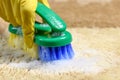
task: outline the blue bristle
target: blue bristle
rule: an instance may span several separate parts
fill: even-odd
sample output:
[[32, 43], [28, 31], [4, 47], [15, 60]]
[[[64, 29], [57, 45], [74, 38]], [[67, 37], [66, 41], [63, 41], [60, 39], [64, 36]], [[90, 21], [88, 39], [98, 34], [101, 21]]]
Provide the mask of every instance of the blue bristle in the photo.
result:
[[63, 57], [61, 47], [56, 47], [57, 58], [58, 60], [63, 59]]
[[57, 47], [47, 47], [39, 46], [39, 57], [41, 61], [45, 61], [45, 62], [57, 60], [66, 59], [70, 59], [74, 56], [74, 52], [72, 48], [71, 44], [68, 44], [68, 45]]
[[70, 43], [68, 46], [67, 44], [67, 51], [69, 54], [69, 58], [72, 58], [74, 55], [73, 49]]
[[64, 59], [68, 59], [69, 58], [68, 55], [66, 48], [66, 46], [61, 47], [62, 49], [62, 54], [64, 57]]
[[57, 60], [57, 58], [56, 54], [55, 49], [51, 47], [51, 52], [52, 56], [51, 54], [51, 60]]
[[39, 52], [40, 52], [39, 56], [42, 61], [47, 61], [51, 60], [50, 56], [51, 57], [50, 55], [52, 55], [47, 53], [50, 53], [49, 48], [45, 47], [39, 47]]

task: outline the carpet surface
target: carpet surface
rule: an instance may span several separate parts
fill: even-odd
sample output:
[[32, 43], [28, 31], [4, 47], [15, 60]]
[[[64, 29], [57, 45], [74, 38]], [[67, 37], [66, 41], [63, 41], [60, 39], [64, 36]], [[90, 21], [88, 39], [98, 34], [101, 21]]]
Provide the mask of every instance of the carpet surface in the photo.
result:
[[[119, 10], [120, 4], [119, 6], [120, 2], [119, 0], [49, 0], [50, 3], [53, 10], [56, 12], [64, 19], [68, 26], [67, 30], [70, 31], [73, 37], [73, 41], [72, 43], [75, 53], [75, 57], [71, 60], [64, 60], [51, 62], [47, 63], [43, 63], [40, 61], [31, 59], [31, 58], [27, 56], [27, 54], [20, 49], [16, 49], [9, 46], [8, 46], [7, 42], [9, 34], [7, 30], [8, 23], [7, 23], [0, 19], [0, 80], [120, 80], [120, 27], [120, 8]], [[38, 16], [37, 19], [39, 20]]]

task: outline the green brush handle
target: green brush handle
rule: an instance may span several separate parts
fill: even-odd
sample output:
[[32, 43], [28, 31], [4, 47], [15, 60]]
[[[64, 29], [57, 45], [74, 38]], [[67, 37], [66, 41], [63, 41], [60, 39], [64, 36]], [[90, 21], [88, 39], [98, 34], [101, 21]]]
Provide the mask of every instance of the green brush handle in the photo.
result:
[[[35, 33], [35, 37], [34, 42], [39, 45], [42, 46], [52, 47], [63, 46], [68, 44], [71, 43], [72, 39], [72, 36], [69, 32], [65, 31], [63, 32], [59, 32], [55, 33], [57, 32], [52, 32], [48, 34], [42, 34], [44, 33], [40, 34], [39, 32], [37, 33]], [[14, 27], [11, 23], [9, 26], [9, 32], [13, 33], [14, 34], [21, 35], [22, 37], [22, 31], [21, 27]], [[52, 29], [50, 28], [49, 27], [49, 31], [48, 29], [47, 31], [48, 27], [47, 29], [45, 28], [50, 26], [47, 26], [44, 28], [45, 32], [48, 31], [48, 32]], [[42, 30], [43, 30], [43, 28], [39, 28], [41, 27], [35, 29], [39, 30], [37, 31]], [[38, 23], [34, 25], [37, 25], [37, 27], [41, 25], [42, 24], [38, 24]]]
[[22, 36], [23, 35], [21, 27], [17, 26], [18, 27], [13, 27], [13, 25], [11, 23], [8, 28], [9, 32], [10, 32], [17, 35], [21, 35]]
[[[48, 24], [41, 24], [37, 22], [35, 22], [35, 28], [37, 31], [38, 29], [40, 33], [40, 31], [43, 32], [53, 32], [51, 31], [56, 32], [62, 32], [66, 30], [66, 23], [53, 11], [44, 5], [42, 3], [38, 2], [37, 9], [36, 8], [36, 13], [44, 19]], [[22, 28], [15, 29], [14, 27], [13, 30], [9, 29], [10, 31], [16, 34], [20, 34], [21, 36], [22, 32], [20, 31], [21, 29]], [[11, 28], [10, 26], [9, 28]]]
[[34, 26], [36, 30], [40, 32], [40, 31], [44, 33], [45, 32], [52, 32], [52, 30], [50, 26], [48, 24], [44, 23], [35, 22], [35, 25]]
[[[52, 31], [51, 27], [47, 24], [43, 24], [36, 22], [35, 23], [35, 27], [36, 33], [44, 33], [42, 34], [46, 33], [50, 33]], [[14, 34], [21, 35], [22, 35], [22, 31], [21, 27], [17, 26], [19, 27], [14, 27], [11, 23], [9, 26], [9, 30], [8, 28], [9, 32], [10, 32]]]
[[36, 8], [36, 13], [40, 16], [49, 24], [52, 29], [52, 31], [57, 32], [61, 32], [66, 30], [66, 23], [60, 18], [61, 17], [57, 15], [54, 11], [47, 7], [43, 4], [38, 2], [37, 9]]

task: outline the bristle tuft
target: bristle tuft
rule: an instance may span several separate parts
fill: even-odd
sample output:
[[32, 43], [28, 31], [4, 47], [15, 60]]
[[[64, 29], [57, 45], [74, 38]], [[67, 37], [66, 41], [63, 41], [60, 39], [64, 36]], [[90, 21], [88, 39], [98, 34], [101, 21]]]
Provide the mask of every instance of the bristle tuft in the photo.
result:
[[39, 57], [41, 61], [45, 61], [45, 62], [57, 60], [68, 59], [69, 59], [73, 58], [74, 54], [74, 52], [72, 48], [71, 44], [68, 44], [68, 45], [57, 47], [47, 47], [39, 46]]

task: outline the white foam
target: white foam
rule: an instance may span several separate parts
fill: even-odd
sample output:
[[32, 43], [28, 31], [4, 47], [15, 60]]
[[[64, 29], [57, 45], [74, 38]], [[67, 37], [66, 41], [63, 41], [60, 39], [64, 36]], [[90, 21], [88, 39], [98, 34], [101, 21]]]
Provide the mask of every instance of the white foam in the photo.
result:
[[[84, 55], [82, 56], [81, 57], [77, 59], [67, 60], [54, 61], [54, 62], [43, 63], [40, 61], [35, 60], [28, 63], [24, 62], [16, 63], [10, 63], [9, 66], [20, 68], [24, 68], [32, 70], [36, 70], [40, 72], [46, 73], [48, 72], [52, 74], [53, 73], [54, 73], [70, 72], [71, 71], [76, 72], [91, 73], [98, 73], [111, 66], [108, 62], [108, 64], [104, 64], [105, 61], [106, 63], [107, 59], [104, 58], [107, 58], [103, 55], [101, 55], [102, 53], [99, 51], [98, 51], [91, 49], [92, 50], [88, 49], [90, 50], [82, 51], [81, 55]], [[84, 56], [87, 54], [91, 54], [91, 56], [90, 57]], [[108, 54], [109, 53], [105, 53], [103, 54]], [[114, 62], [113, 63], [114, 65]], [[104, 66], [105, 65], [107, 66]]]

